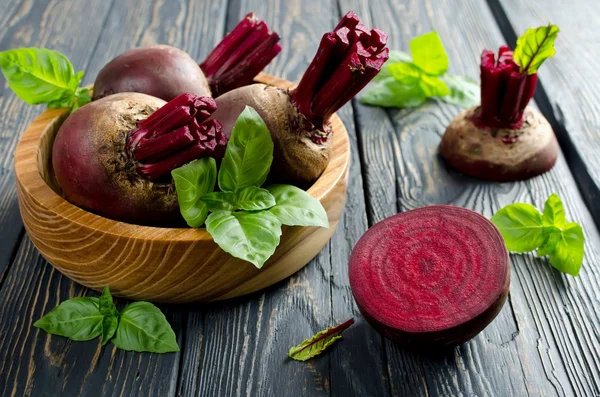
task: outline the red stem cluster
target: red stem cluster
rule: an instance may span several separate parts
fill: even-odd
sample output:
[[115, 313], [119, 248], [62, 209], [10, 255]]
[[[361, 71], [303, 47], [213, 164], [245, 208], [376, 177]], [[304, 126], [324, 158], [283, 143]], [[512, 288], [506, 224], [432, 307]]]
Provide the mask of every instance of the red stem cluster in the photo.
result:
[[198, 96], [186, 93], [179, 96], [169, 102], [159, 109], [146, 119], [138, 123], [137, 127], [130, 131], [127, 142], [127, 146], [134, 159], [140, 163], [136, 171], [144, 177], [152, 181], [156, 181], [169, 174], [172, 170], [201, 157], [221, 157], [225, 150], [228, 140], [227, 136], [223, 133], [221, 124], [215, 120], [206, 121], [217, 108], [216, 102], [211, 98]]
[[211, 91], [215, 97], [233, 89], [246, 85], [251, 84], [255, 76], [266, 67], [277, 54], [282, 50], [278, 42], [280, 38], [278, 34], [269, 32], [269, 28], [265, 22], [256, 17], [253, 13], [249, 13], [213, 50], [200, 65], [211, 87]]
[[387, 41], [387, 34], [377, 29], [368, 30], [366, 26], [361, 24], [357, 15], [353, 12], [348, 12], [342, 19], [333, 31], [327, 33], [323, 36], [316, 54], [296, 89], [289, 94], [292, 100], [303, 115], [320, 130], [333, 113], [350, 100], [379, 72], [384, 63], [388, 58], [388, 49], [384, 48]]
[[491, 50], [483, 50], [481, 57], [481, 110], [476, 117], [476, 122], [483, 127], [506, 128], [517, 129], [521, 127], [523, 114], [525, 108], [533, 96], [537, 81], [537, 74], [520, 73], [520, 66], [513, 60], [513, 53], [508, 46], [503, 46], [499, 48], [497, 58]]

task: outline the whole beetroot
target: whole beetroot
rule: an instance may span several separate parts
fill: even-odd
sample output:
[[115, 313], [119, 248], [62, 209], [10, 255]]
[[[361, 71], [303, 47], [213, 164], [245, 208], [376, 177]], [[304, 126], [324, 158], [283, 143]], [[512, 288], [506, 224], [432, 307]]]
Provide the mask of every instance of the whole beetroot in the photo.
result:
[[237, 118], [246, 105], [253, 107], [265, 122], [271, 133], [274, 143], [274, 161], [271, 171], [273, 180], [306, 186], [314, 182], [324, 171], [329, 161], [332, 147], [332, 131], [329, 122], [333, 113], [350, 100], [377, 74], [388, 57], [388, 49], [384, 48], [387, 40], [387, 34], [377, 29], [368, 30], [353, 12], [349, 12], [342, 19], [333, 32], [326, 33], [322, 38], [318, 51], [297, 87], [290, 91], [260, 84], [240, 87], [216, 98], [218, 108], [212, 117], [222, 123], [224, 132], [229, 136]]
[[207, 156], [220, 157], [223, 153], [228, 139], [222, 134], [220, 124], [215, 120], [205, 121], [216, 108], [213, 98], [184, 94], [165, 104], [163, 100], [141, 93], [122, 93], [109, 96], [81, 107], [67, 118], [59, 130], [53, 144], [52, 161], [56, 177], [66, 199], [73, 204], [108, 218], [137, 224], [162, 225], [177, 222], [180, 218], [175, 190], [169, 175], [171, 170], [198, 158]]
[[202, 64], [198, 65], [185, 51], [166, 45], [156, 45], [128, 50], [107, 63], [99, 73], [94, 85], [93, 100], [121, 92], [139, 92], [155, 96], [168, 101], [183, 93], [190, 93], [202, 96], [217, 96], [232, 89], [251, 83], [255, 77], [282, 50], [278, 42], [280, 38], [277, 33], [270, 33], [266, 23], [250, 13], [217, 45]]

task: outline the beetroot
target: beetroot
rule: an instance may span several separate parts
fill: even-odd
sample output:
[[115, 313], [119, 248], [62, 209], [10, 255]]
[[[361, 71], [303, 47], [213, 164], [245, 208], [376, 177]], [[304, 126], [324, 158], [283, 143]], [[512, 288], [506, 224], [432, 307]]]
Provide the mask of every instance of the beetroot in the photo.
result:
[[223, 155], [227, 141], [219, 123], [213, 120], [205, 121], [216, 108], [213, 98], [184, 94], [166, 104], [160, 99], [140, 93], [122, 93], [109, 96], [81, 107], [68, 117], [57, 133], [53, 146], [52, 159], [54, 171], [66, 199], [75, 205], [109, 218], [138, 224], [159, 225], [177, 222], [180, 218], [179, 209], [175, 189], [170, 178], [170, 171], [195, 159], [207, 156], [218, 157]]
[[315, 181], [325, 169], [329, 161], [332, 145], [331, 128], [329, 124], [331, 115], [352, 98], [377, 74], [388, 57], [388, 49], [384, 48], [387, 40], [387, 34], [377, 29], [368, 30], [353, 12], [348, 12], [333, 31], [325, 34], [314, 58], [297, 87], [290, 91], [259, 84], [242, 87], [231, 91], [217, 98], [218, 109], [212, 116], [222, 123], [224, 132], [229, 136], [237, 118], [246, 106], [251, 106], [262, 117], [270, 131], [275, 145], [274, 154], [274, 164], [271, 169], [273, 180], [305, 186]]
[[385, 337], [409, 346], [426, 346], [430, 345], [455, 346], [472, 338], [490, 323], [500, 311], [506, 299], [509, 288], [509, 257], [504, 241], [496, 227], [483, 216], [467, 209], [444, 205], [436, 205], [413, 210], [392, 216], [371, 227], [361, 238], [352, 251], [349, 266], [350, 285], [357, 304], [365, 319]]
[[278, 33], [270, 33], [267, 24], [250, 13], [214, 49], [199, 66], [185, 51], [166, 45], [157, 45], [128, 50], [107, 63], [99, 73], [94, 84], [93, 100], [96, 100], [112, 94], [123, 92], [139, 92], [158, 97], [168, 101], [184, 93], [190, 93], [200, 96], [215, 96], [244, 85], [250, 84], [254, 78], [281, 50]]
[[557, 159], [559, 146], [553, 131], [547, 120], [536, 110], [527, 106], [533, 96], [537, 82], [537, 73], [529, 74], [522, 72], [513, 58], [513, 52], [506, 46], [501, 46], [496, 57], [491, 50], [484, 50], [481, 57], [481, 105], [467, 110], [458, 115], [451, 123], [443, 136], [440, 147], [440, 154], [451, 165], [465, 174], [484, 179], [500, 181], [511, 181], [525, 179], [541, 174], [552, 168]]

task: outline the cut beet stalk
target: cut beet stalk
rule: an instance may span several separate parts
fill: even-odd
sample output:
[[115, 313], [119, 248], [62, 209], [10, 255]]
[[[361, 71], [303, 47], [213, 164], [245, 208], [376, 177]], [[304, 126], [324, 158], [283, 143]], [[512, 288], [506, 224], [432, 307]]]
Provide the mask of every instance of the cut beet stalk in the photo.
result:
[[282, 50], [278, 43], [280, 39], [278, 33], [270, 33], [267, 24], [250, 12], [213, 50], [200, 65], [210, 85], [212, 93], [216, 96], [241, 86], [249, 84], [258, 73]]
[[352, 251], [349, 267], [350, 286], [359, 309], [367, 321], [385, 337], [408, 346], [456, 346], [474, 337], [496, 317], [505, 302], [509, 288], [509, 256], [503, 239], [496, 227], [484, 217], [470, 210], [459, 207], [440, 205], [421, 208], [395, 215], [376, 224], [363, 235]]

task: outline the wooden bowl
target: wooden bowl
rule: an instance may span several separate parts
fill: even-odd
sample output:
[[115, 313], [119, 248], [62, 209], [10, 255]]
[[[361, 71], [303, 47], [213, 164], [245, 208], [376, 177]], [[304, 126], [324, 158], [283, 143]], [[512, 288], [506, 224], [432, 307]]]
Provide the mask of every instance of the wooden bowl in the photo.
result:
[[[334, 232], [342, 213], [347, 185], [350, 151], [347, 131], [337, 115], [331, 117], [334, 134], [332, 159], [323, 174], [307, 192], [319, 199], [328, 214], [330, 228], [306, 227], [284, 227], [280, 243], [273, 256], [260, 270], [251, 264], [231, 256], [220, 249], [205, 229], [148, 227], [124, 223], [104, 218], [75, 206], [63, 199], [53, 174], [51, 159], [52, 145], [56, 132], [69, 113], [63, 109], [49, 109], [40, 115], [27, 129], [20, 140], [15, 152], [15, 168], [19, 206], [24, 225], [31, 239], [42, 255], [58, 270], [78, 283], [99, 291], [107, 284], [114, 295], [131, 299], [173, 303], [214, 301], [237, 297], [262, 289], [286, 278], [303, 267], [318, 254]], [[262, 73], [256, 81], [285, 88], [291, 87], [293, 83]]]

